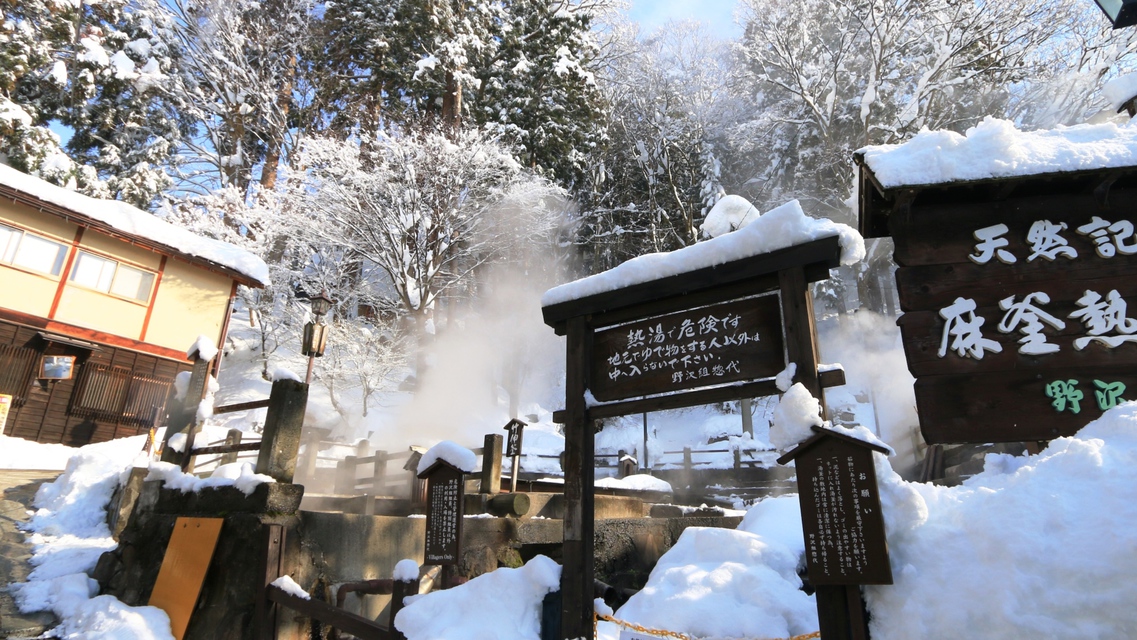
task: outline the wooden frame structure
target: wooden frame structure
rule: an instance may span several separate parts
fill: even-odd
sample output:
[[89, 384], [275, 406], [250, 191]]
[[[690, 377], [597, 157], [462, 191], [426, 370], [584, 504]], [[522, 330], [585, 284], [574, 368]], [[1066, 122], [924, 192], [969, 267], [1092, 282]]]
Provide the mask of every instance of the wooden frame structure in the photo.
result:
[[[544, 307], [544, 321], [566, 339], [566, 405], [554, 418], [565, 426], [565, 505], [561, 591], [561, 638], [593, 638], [594, 461], [594, 422], [602, 418], [695, 406], [780, 393], [773, 376], [791, 362], [798, 366], [794, 380], [802, 383], [819, 399], [823, 387], [844, 384], [843, 371], [820, 375], [817, 365], [818, 353], [809, 283], [829, 278], [829, 270], [839, 265], [840, 247], [836, 235], [787, 248]], [[596, 333], [625, 326], [639, 327], [644, 320], [664, 322], [671, 317], [678, 327], [691, 318], [682, 314], [760, 298], [769, 295], [777, 296], [780, 315], [782, 353], [774, 354], [778, 361], [739, 364], [740, 374], [726, 382], [714, 383], [729, 377], [708, 376], [708, 384], [691, 386], [684, 375], [672, 388], [656, 379], [646, 385], [629, 387], [642, 395], [624, 398], [625, 391], [613, 392], [614, 402], [588, 404], [587, 398], [594, 387], [592, 378], [599, 370], [597, 360], [613, 352], [596, 349]], [[708, 365], [731, 353], [730, 348], [698, 350], [709, 355]], [[673, 336], [659, 341], [658, 346], [675, 345]], [[751, 378], [747, 372], [762, 372]]]

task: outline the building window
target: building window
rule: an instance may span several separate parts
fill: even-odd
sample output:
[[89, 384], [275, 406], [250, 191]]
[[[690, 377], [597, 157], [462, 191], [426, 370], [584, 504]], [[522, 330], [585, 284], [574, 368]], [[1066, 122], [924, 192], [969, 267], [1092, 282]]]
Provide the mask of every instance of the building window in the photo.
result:
[[62, 270], [67, 251], [67, 246], [5, 225], [0, 225], [0, 262], [27, 269], [58, 276]]
[[79, 285], [114, 295], [143, 302], [149, 300], [155, 278], [155, 274], [125, 265], [116, 261], [82, 251], [79, 251], [71, 276], [71, 281]]
[[104, 421], [149, 427], [155, 425], [159, 416], [163, 414], [172, 383], [149, 376], [132, 374], [131, 369], [88, 362], [82, 367], [73, 393], [68, 411], [70, 415]]
[[38, 366], [40, 353], [36, 350], [8, 345], [0, 345], [0, 394], [11, 395], [13, 399], [13, 406], [20, 407], [25, 403], [32, 376]]

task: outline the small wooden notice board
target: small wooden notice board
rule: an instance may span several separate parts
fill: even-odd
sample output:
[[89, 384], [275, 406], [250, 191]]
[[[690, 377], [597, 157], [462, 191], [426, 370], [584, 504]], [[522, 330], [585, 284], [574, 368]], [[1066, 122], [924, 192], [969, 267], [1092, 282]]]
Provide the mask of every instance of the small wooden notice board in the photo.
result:
[[893, 584], [872, 452], [887, 453], [887, 449], [832, 430], [814, 427], [816, 434], [779, 459], [780, 465], [795, 461], [809, 579], [812, 585], [840, 585]]
[[442, 459], [418, 475], [427, 480], [427, 496], [424, 564], [435, 565], [456, 565], [459, 561], [464, 509], [464, 484], [462, 471]]

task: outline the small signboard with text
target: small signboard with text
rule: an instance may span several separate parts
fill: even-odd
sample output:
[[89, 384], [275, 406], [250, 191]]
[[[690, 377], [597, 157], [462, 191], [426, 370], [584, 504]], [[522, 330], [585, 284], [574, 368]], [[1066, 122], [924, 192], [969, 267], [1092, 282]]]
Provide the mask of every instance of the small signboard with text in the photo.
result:
[[777, 291], [751, 297], [645, 319], [597, 331], [594, 337], [591, 380], [593, 394], [599, 400], [606, 401], [646, 395], [679, 391], [720, 384], [773, 377], [786, 367], [781, 307]]
[[893, 584], [872, 452], [888, 453], [885, 448], [827, 429], [813, 427], [816, 434], [779, 459], [780, 464], [795, 462], [809, 582], [813, 585]]
[[508, 457], [520, 456], [522, 450], [523, 432], [525, 423], [516, 419], [512, 419], [503, 429], [507, 431], [505, 456]]
[[464, 489], [463, 472], [444, 460], [440, 460], [418, 475], [427, 481], [427, 495], [424, 564], [433, 565], [456, 565], [459, 561], [464, 509]]
[[[909, 189], [903, 197], [861, 183], [871, 191], [862, 198], [862, 227], [879, 229], [885, 224], [895, 242], [896, 280], [903, 315], [899, 321], [909, 370], [916, 378], [915, 392], [923, 436], [929, 444], [1035, 441], [1070, 435], [1111, 407], [1137, 396], [1137, 204], [1133, 190], [1114, 185], [1112, 193], [1095, 194], [1085, 186], [1094, 173], [1079, 176], [994, 180], [984, 184], [952, 183]], [[1103, 170], [1096, 176], [1108, 189], [1120, 174]]]

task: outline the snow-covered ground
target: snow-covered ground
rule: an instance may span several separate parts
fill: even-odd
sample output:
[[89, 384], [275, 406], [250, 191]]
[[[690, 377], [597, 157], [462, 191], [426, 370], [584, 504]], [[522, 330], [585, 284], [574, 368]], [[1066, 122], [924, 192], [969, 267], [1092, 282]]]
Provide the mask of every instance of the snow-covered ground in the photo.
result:
[[[1036, 456], [988, 455], [985, 471], [955, 488], [903, 482], [883, 455], [875, 454], [895, 585], [865, 587], [874, 639], [979, 637], [983, 638], [1120, 638], [1136, 636], [1137, 560], [1131, 552], [1137, 544], [1137, 401], [1114, 408], [1073, 437], [1057, 439]], [[803, 547], [796, 495], [765, 499], [750, 509], [738, 530], [689, 528], [653, 571], [645, 588], [614, 614], [618, 619], [701, 637], [782, 637], [816, 630], [815, 606], [797, 578]], [[97, 596], [87, 574], [102, 551], [114, 546], [105, 523], [105, 508], [115, 485], [138, 460], [140, 437], [79, 448], [59, 480], [40, 489], [29, 531], [36, 552], [31, 580], [14, 588], [18, 602], [27, 609], [50, 608], [64, 620], [57, 634], [65, 638], [164, 639], [170, 637], [165, 615], [151, 607], [128, 607], [108, 596]], [[540, 556], [521, 569], [502, 569], [451, 590], [417, 597], [396, 622], [411, 640], [472, 639], [535, 640], [540, 600], [557, 582], [559, 566]], [[600, 623], [600, 639], [617, 640], [618, 625]], [[56, 456], [52, 447], [27, 445], [28, 456], [38, 448]], [[486, 593], [493, 593], [494, 607], [486, 605]]]

